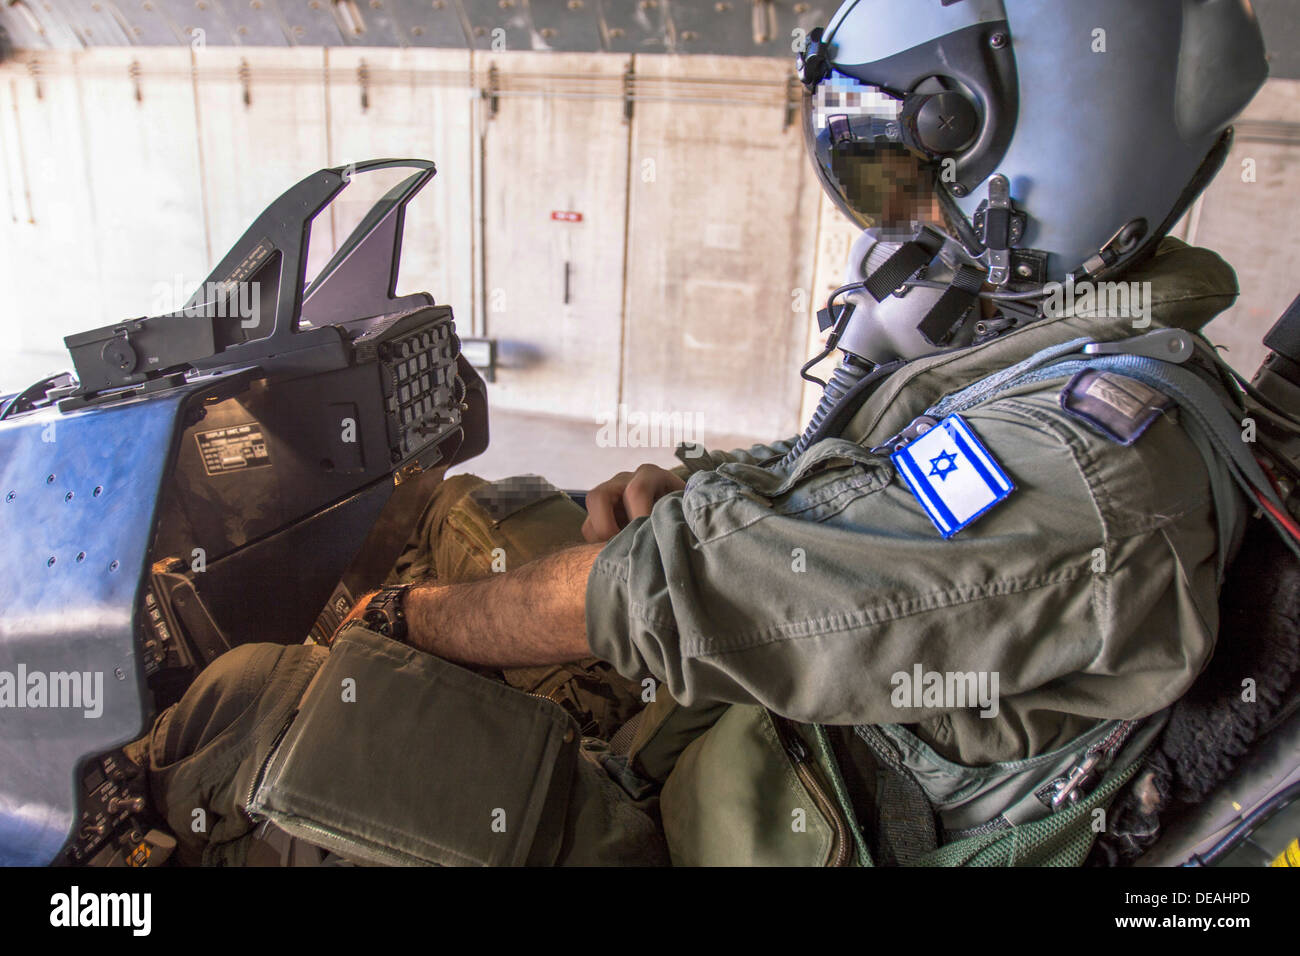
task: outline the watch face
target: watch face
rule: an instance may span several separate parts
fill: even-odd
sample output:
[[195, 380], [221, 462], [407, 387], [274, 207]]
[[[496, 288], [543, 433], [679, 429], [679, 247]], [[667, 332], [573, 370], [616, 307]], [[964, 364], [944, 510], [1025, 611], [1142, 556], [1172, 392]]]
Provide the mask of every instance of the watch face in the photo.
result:
[[364, 617], [367, 624], [382, 635], [399, 640], [404, 636], [405, 627], [401, 609], [407, 586], [382, 590], [371, 602]]

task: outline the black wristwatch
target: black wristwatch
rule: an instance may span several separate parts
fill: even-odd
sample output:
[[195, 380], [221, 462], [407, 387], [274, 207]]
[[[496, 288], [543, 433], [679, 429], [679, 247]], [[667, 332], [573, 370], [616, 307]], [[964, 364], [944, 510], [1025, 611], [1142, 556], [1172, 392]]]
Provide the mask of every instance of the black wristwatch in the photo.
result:
[[406, 641], [408, 630], [404, 607], [407, 593], [413, 585], [404, 584], [384, 588], [377, 593], [368, 604], [362, 618], [367, 627], [396, 641]]

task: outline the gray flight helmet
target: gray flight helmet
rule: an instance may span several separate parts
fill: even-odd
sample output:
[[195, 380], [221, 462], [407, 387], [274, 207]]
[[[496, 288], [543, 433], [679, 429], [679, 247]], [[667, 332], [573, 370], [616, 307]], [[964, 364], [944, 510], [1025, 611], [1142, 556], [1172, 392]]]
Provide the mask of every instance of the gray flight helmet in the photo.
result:
[[[999, 285], [1020, 277], [1038, 283], [1086, 274], [1096, 278], [1115, 274], [1154, 248], [1222, 165], [1231, 141], [1230, 123], [1252, 98], [1268, 74], [1262, 37], [1249, 0], [848, 0], [823, 31], [813, 31], [799, 64], [805, 87], [805, 129], [822, 184], [844, 212], [864, 226], [875, 224], [873, 209], [855, 208], [844, 163], [829, 140], [868, 154], [872, 140], [921, 158], [931, 169], [930, 181], [947, 226]], [[873, 101], [870, 126], [835, 115], [818, 143], [818, 120], [808, 118], [817, 90], [837, 84], [861, 84], [860, 89], [895, 100], [892, 115]], [[1001, 278], [994, 279], [988, 229], [1004, 225], [1010, 215], [1010, 241], [1003, 243]], [[1008, 185], [1010, 210], [990, 213], [994, 193]]]

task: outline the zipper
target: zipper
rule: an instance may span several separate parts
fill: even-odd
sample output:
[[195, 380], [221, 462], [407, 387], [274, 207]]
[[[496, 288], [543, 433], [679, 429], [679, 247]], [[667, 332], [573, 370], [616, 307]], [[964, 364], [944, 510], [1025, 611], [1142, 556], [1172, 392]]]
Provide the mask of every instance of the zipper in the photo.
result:
[[810, 751], [793, 726], [793, 722], [770, 711], [769, 712], [777, 736], [797, 775], [823, 815], [832, 822], [833, 840], [826, 866], [841, 867], [848, 865], [853, 843], [848, 823], [836, 802], [829, 797], [816, 772]]
[[258, 771], [253, 777], [243, 803], [244, 812], [247, 814], [256, 793], [262, 783], [279, 746], [299, 712], [296, 707], [288, 716], [282, 726], [274, 737], [269, 751]]

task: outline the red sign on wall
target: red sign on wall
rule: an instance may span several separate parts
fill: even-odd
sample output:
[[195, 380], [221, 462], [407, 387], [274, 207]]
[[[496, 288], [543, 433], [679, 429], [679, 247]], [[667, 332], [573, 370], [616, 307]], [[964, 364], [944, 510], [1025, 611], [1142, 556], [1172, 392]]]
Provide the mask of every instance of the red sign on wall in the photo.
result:
[[551, 212], [551, 219], [555, 221], [572, 222], [580, 222], [584, 219], [582, 212], [556, 210]]

